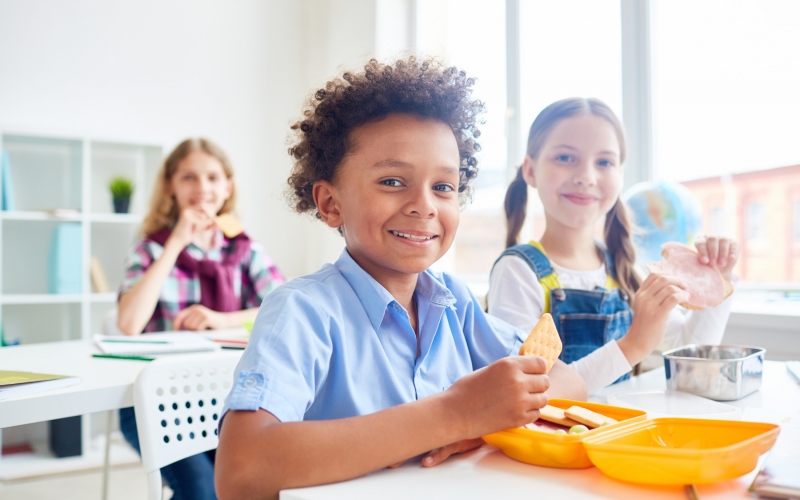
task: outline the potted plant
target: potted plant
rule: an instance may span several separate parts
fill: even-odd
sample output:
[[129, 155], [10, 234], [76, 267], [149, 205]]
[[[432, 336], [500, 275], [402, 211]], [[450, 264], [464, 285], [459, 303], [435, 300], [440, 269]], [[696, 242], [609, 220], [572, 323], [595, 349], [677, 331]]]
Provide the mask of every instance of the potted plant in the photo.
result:
[[113, 204], [115, 213], [128, 213], [130, 204], [131, 197], [133, 190], [133, 182], [125, 177], [119, 176], [111, 179], [109, 186], [112, 196]]

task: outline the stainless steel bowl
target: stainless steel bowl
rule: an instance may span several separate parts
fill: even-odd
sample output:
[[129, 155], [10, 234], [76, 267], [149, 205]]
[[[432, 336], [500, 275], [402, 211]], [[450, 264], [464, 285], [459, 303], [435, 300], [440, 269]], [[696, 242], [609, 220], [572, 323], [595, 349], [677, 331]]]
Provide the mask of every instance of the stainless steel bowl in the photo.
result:
[[758, 390], [762, 382], [765, 349], [759, 347], [745, 346], [686, 345], [663, 353], [667, 385], [667, 389], [687, 392], [718, 401], [728, 401], [737, 400]]

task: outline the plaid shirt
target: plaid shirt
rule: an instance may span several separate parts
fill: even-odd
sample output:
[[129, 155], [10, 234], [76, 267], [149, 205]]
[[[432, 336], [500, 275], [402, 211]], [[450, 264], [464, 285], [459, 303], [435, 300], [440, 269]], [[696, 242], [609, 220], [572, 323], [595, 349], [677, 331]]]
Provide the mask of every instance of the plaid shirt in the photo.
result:
[[[252, 241], [250, 251], [234, 271], [234, 292], [241, 300], [241, 309], [259, 307], [265, 296], [286, 281], [260, 244]], [[163, 283], [155, 311], [143, 331], [147, 332], [166, 331], [171, 330], [175, 316], [181, 310], [201, 302], [201, 292], [199, 276], [195, 273], [188, 273], [174, 266]], [[119, 291], [120, 296], [129, 290], [141, 279], [152, 263], [162, 255], [163, 247], [157, 243], [146, 240], [140, 240], [126, 261], [124, 278]], [[230, 246], [230, 242], [219, 230], [214, 240], [214, 247], [205, 252], [193, 243], [186, 248], [188, 254], [198, 260], [207, 259], [220, 262]]]

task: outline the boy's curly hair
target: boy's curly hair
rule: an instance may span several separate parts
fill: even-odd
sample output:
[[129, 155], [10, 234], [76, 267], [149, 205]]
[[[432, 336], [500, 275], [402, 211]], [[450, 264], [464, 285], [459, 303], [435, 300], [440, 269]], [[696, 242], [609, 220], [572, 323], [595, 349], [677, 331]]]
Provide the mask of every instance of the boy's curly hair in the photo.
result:
[[475, 80], [455, 67], [446, 67], [437, 59], [427, 58], [420, 61], [412, 56], [396, 61], [394, 65], [384, 64], [372, 58], [361, 73], [345, 72], [342, 76], [326, 83], [325, 88], [317, 90], [309, 99], [303, 114], [304, 118], [291, 126], [295, 133], [294, 143], [289, 149], [289, 153], [294, 159], [294, 166], [288, 181], [290, 188], [288, 193], [289, 202], [298, 213], [314, 212], [316, 217], [320, 218], [313, 199], [312, 190], [314, 183], [320, 180], [333, 181], [338, 166], [351, 146], [349, 139], [353, 130], [366, 123], [381, 119], [392, 113], [408, 113], [440, 121], [449, 125], [456, 138], [460, 155], [459, 197], [462, 203], [471, 195], [471, 182], [478, 174], [476, 154], [481, 148], [476, 141], [480, 136], [476, 118], [484, 111], [484, 103], [471, 97]]

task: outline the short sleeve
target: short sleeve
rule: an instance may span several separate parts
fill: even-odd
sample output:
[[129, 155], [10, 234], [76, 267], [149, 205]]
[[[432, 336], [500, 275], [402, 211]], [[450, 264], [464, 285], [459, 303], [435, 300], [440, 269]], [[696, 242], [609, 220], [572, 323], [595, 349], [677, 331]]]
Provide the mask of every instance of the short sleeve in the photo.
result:
[[318, 389], [326, 379], [332, 350], [330, 338], [331, 324], [330, 317], [319, 304], [320, 300], [315, 300], [302, 289], [294, 286], [284, 286], [269, 295], [262, 304], [255, 322], [251, 338], [235, 372], [233, 388], [227, 399], [223, 413], [229, 410], [267, 410], [282, 422], [303, 420], [305, 414], [313, 402]]
[[472, 361], [473, 369], [478, 369], [486, 366], [504, 357], [517, 354], [521, 345], [525, 340], [527, 332], [485, 312], [481, 306], [480, 302], [463, 282], [446, 274], [446, 284], [456, 298], [456, 306]]
[[242, 299], [244, 308], [247, 309], [260, 306], [267, 294], [286, 282], [284, 277], [266, 253], [265, 249], [260, 244], [253, 242], [251, 245], [251, 250], [247, 269], [243, 271], [248, 273], [249, 281], [249, 286], [245, 287]]
[[119, 296], [133, 288], [147, 271], [152, 263], [157, 257], [153, 255], [151, 246], [146, 240], [142, 240], [137, 243], [132, 251], [126, 259], [123, 279], [119, 291]]

